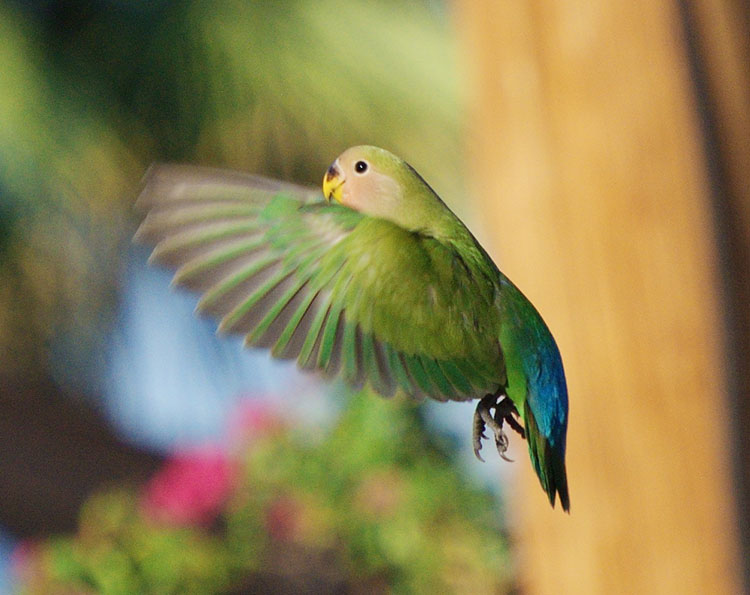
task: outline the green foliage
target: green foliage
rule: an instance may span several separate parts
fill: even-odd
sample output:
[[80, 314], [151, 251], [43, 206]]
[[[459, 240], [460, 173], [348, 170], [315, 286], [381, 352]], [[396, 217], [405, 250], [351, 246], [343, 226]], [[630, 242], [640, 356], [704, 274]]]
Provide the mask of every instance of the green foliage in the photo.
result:
[[153, 524], [143, 515], [139, 507], [137, 494], [133, 489], [118, 488], [96, 494], [89, 499], [81, 511], [79, 530], [75, 537], [58, 537], [43, 543], [35, 564], [36, 570], [21, 587], [22, 592], [37, 593], [60, 592], [84, 592], [118, 594], [141, 593], [207, 593], [220, 591], [228, 586], [232, 578], [244, 568], [235, 566], [222, 539], [201, 529]]
[[272, 2], [186, 0], [177, 2], [95, 3], [74, 0], [52, 3], [50, 10], [33, 10], [33, 4], [0, 5], [0, 72], [4, 73], [0, 91], [0, 202], [9, 213], [0, 227], [0, 273], [0, 347], [16, 356], [2, 360], [0, 368], [36, 369], [28, 361], [47, 356], [44, 346], [54, 344], [70, 360], [57, 366], [63, 373], [83, 367], [87, 356], [106, 340], [106, 323], [114, 308], [119, 256], [126, 251], [132, 205], [141, 175], [152, 161], [184, 161], [236, 168], [318, 185], [329, 162], [347, 146], [366, 142], [385, 146], [408, 158], [449, 201], [462, 195], [461, 99], [454, 39], [446, 15], [427, 2], [402, 3], [355, 0], [291, 0]]
[[377, 585], [395, 593], [432, 592], [507, 592], [512, 576], [496, 501], [489, 493], [469, 484], [450, 456], [433, 441], [413, 405], [359, 394], [351, 400], [336, 427], [323, 438], [312, 438], [304, 428], [278, 429], [256, 438], [240, 451], [243, 470], [231, 497], [212, 529], [163, 525], [149, 519], [139, 506], [139, 497], [134, 489], [115, 489], [93, 496], [83, 508], [77, 536], [54, 539], [42, 545], [42, 572], [26, 587], [29, 592], [76, 590], [110, 593], [205, 593], [225, 590], [277, 565], [280, 552], [303, 551], [307, 560], [326, 559], [326, 566], [285, 568], [289, 574], [335, 574], [342, 584]]
[[[395, 592], [446, 592], [454, 590], [456, 579], [473, 587], [466, 592], [490, 592], [498, 590], [508, 579], [509, 571], [496, 503], [490, 495], [469, 485], [445, 452], [441, 451], [426, 432], [414, 408], [408, 404], [375, 398], [367, 394], [360, 394], [352, 400], [336, 428], [320, 445], [310, 447], [301, 436], [290, 444], [273, 441], [266, 442], [251, 451], [248, 468], [249, 484], [254, 486], [254, 498], [270, 502], [282, 494], [299, 504], [301, 521], [296, 538], [312, 545], [323, 545], [327, 542], [344, 544], [341, 561], [351, 568], [355, 575], [384, 576]], [[305, 522], [308, 518], [316, 520], [309, 527]]]

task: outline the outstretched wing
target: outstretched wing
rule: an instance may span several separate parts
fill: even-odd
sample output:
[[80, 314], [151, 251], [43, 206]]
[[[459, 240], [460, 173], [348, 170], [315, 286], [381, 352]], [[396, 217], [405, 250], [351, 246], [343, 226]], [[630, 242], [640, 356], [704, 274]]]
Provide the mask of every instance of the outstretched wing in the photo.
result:
[[345, 207], [325, 202], [319, 191], [256, 176], [192, 166], [156, 165], [149, 170], [137, 206], [148, 211], [135, 239], [156, 245], [150, 260], [176, 269], [174, 283], [202, 294], [196, 310], [220, 319], [219, 331], [245, 334], [245, 345], [270, 348], [274, 357], [298, 360], [299, 367], [341, 376], [354, 387], [366, 383], [386, 397], [399, 390], [416, 397], [463, 400], [482, 396], [505, 384], [505, 372], [496, 329], [481, 329], [480, 321], [493, 320], [494, 286], [485, 279], [475, 278], [456, 250], [436, 240], [406, 230], [386, 220], [370, 217]]

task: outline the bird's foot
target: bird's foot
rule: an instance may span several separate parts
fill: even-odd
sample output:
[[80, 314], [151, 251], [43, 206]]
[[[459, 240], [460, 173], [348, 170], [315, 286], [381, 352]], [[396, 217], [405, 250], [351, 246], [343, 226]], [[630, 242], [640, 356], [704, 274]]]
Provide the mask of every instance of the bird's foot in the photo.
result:
[[[512, 460], [505, 455], [509, 443], [507, 435], [503, 429], [503, 423], [507, 422], [510, 427], [525, 438], [525, 431], [516, 418], [519, 414], [513, 402], [505, 394], [488, 394], [479, 401], [475, 411], [473, 423], [473, 444], [476, 457], [484, 463], [484, 460], [479, 453], [482, 447], [482, 440], [487, 438], [484, 432], [485, 428], [489, 428], [493, 433], [498, 453], [502, 459], [511, 462]], [[494, 415], [491, 413], [494, 408]]]

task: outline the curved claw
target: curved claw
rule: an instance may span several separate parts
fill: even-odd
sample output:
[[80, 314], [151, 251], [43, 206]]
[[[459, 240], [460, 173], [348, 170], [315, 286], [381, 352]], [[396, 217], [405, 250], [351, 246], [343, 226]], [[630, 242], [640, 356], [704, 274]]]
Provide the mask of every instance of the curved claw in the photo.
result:
[[500, 428], [500, 431], [495, 433], [495, 442], [499, 453], [502, 454], [506, 452], [508, 448], [509, 442], [507, 437], [505, 433]]
[[[504, 454], [508, 450], [509, 440], [503, 428], [504, 421], [525, 439], [525, 430], [515, 418], [518, 414], [514, 404], [510, 399], [502, 395], [488, 394], [478, 402], [474, 415], [473, 424], [473, 444], [475, 456], [484, 463], [484, 459], [479, 453], [482, 447], [482, 439], [487, 439], [484, 429], [488, 428], [492, 431], [498, 453], [504, 461], [514, 462]], [[494, 417], [490, 411], [494, 408], [495, 412]]]
[[485, 423], [481, 416], [475, 411], [473, 423], [473, 445], [474, 453], [478, 460], [485, 462], [481, 455], [479, 453], [482, 447], [482, 440], [487, 438], [484, 433]]
[[500, 457], [504, 460], [510, 462], [514, 461], [504, 454], [507, 450], [509, 445], [509, 441], [507, 436], [500, 426], [499, 431], [500, 432], [496, 431], [495, 436], [495, 441], [497, 450]]
[[499, 456], [504, 460], [508, 462], [513, 462], [515, 461], [504, 454], [507, 450], [507, 437], [503, 433], [503, 437], [505, 440], [505, 444], [501, 444], [496, 438], [496, 444]]
[[503, 420], [501, 416], [499, 420], [497, 414], [493, 417], [490, 410], [494, 407], [497, 413], [497, 395], [488, 394], [484, 398], [480, 400], [474, 413], [473, 426], [473, 443], [475, 456], [481, 461], [485, 461], [479, 453], [482, 447], [482, 439], [487, 439], [484, 429], [488, 428], [492, 431], [493, 435], [499, 455], [506, 461], [511, 461], [504, 454], [508, 447], [508, 439], [502, 428]]

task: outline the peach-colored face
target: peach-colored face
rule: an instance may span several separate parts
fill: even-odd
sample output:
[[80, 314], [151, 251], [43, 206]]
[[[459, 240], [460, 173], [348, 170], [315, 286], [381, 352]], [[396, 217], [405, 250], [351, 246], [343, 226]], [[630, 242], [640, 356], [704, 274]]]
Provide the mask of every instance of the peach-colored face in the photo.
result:
[[378, 164], [373, 162], [365, 149], [361, 147], [353, 147], [340, 155], [327, 170], [323, 182], [323, 192], [327, 199], [333, 199], [350, 208], [373, 215], [384, 216], [394, 207], [401, 197], [401, 189], [397, 181], [390, 176], [380, 171]]

